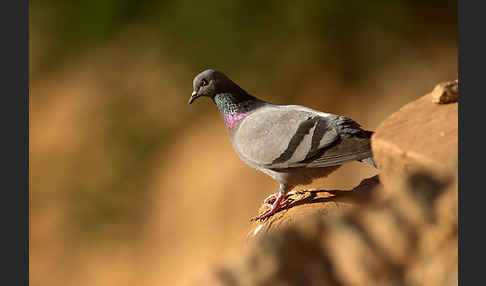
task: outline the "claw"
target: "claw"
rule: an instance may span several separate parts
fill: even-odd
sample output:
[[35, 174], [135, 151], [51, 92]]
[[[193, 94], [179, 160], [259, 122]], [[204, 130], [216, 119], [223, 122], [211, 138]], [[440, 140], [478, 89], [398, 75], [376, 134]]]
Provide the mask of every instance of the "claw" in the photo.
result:
[[273, 203], [278, 196], [278, 192], [276, 193], [274, 193], [268, 196], [268, 197], [263, 200], [263, 204], [271, 204], [269, 205], [273, 204]]
[[254, 221], [258, 220], [262, 221], [267, 218], [271, 216], [273, 214], [282, 206], [282, 202], [285, 196], [280, 193], [279, 192], [275, 200], [269, 209], [265, 210], [263, 213], [255, 217], [250, 218], [250, 221]]
[[274, 214], [277, 210], [288, 205], [292, 200], [290, 197], [291, 195], [300, 194], [304, 194], [309, 190], [294, 190], [289, 192], [284, 195], [282, 195], [278, 192], [270, 195], [264, 199], [263, 204], [268, 207], [268, 208], [259, 215], [251, 218], [250, 217], [250, 222], [258, 220], [262, 221]]
[[292, 195], [299, 194], [303, 194], [308, 191], [306, 190], [297, 191], [299, 190], [294, 190], [289, 192], [282, 196], [279, 192], [269, 195], [262, 203], [269, 208], [257, 216], [250, 218], [250, 221], [254, 221], [258, 220], [262, 221], [274, 214], [277, 210], [288, 205], [292, 200], [290, 197]]

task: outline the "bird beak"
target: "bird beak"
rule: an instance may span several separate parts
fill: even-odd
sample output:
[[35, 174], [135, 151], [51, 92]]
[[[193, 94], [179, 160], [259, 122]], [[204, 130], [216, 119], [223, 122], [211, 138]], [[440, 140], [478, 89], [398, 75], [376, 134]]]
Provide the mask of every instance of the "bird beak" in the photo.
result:
[[188, 102], [188, 104], [191, 104], [197, 97], [198, 99], [198, 96], [196, 92], [197, 91], [193, 91], [190, 98]]

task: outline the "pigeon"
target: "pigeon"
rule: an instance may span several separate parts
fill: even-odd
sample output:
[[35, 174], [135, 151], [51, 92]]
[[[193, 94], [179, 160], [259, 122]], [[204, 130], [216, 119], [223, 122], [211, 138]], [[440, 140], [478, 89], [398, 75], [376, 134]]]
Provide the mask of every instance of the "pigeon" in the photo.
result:
[[347, 117], [318, 111], [300, 105], [273, 104], [252, 96], [220, 71], [212, 69], [207, 69], [198, 74], [193, 81], [193, 91], [188, 102], [190, 104], [200, 97], [208, 97], [215, 103], [222, 116], [230, 137], [233, 148], [241, 160], [250, 166], [270, 176], [280, 184], [279, 192], [271, 195], [263, 201], [268, 207], [260, 214], [250, 219], [263, 221], [285, 206], [288, 202], [288, 197], [295, 186], [309, 184], [315, 179], [325, 177], [347, 162], [356, 161], [364, 162], [376, 168], [372, 153], [370, 141], [373, 132], [362, 129], [358, 123]]

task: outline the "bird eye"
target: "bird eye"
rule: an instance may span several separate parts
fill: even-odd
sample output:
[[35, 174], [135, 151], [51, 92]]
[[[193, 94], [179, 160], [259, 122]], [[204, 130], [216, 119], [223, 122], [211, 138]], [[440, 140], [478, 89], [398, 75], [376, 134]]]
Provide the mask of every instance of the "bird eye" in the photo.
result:
[[204, 78], [201, 83], [202, 86], [206, 86], [208, 83]]

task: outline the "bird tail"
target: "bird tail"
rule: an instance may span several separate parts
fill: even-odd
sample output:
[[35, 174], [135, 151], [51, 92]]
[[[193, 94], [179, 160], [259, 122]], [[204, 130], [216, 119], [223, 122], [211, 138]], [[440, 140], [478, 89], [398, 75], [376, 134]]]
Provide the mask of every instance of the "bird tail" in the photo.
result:
[[[369, 157], [358, 161], [366, 163], [375, 168], [377, 168], [377, 166], [372, 156]], [[374, 133], [373, 131], [364, 130], [360, 130], [362, 131], [361, 134], [363, 136], [366, 138], [371, 138]]]
[[368, 158], [360, 160], [362, 162], [366, 163], [375, 168], [377, 168], [377, 166], [373, 158], [374, 157], [368, 157]]

